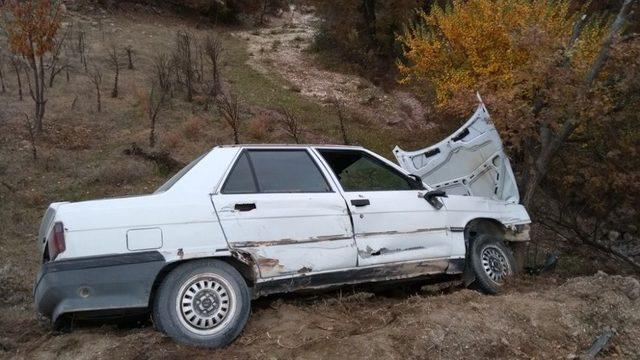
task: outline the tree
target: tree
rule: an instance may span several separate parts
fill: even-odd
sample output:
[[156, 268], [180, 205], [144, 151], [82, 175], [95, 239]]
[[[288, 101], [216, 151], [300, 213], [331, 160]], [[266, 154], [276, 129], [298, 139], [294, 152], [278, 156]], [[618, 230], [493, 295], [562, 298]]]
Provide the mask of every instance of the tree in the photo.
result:
[[167, 92], [162, 87], [157, 85], [155, 81], [151, 85], [149, 91], [141, 96], [141, 101], [148, 119], [150, 128], [149, 139], [149, 146], [154, 147], [156, 143], [156, 126], [158, 117], [165, 103]]
[[239, 135], [241, 123], [240, 108], [238, 98], [234, 95], [223, 94], [217, 99], [217, 107], [218, 111], [222, 118], [228, 126], [232, 129], [234, 138], [234, 143], [239, 145]]
[[65, 63], [59, 66], [60, 56], [66, 40], [71, 32], [72, 27], [67, 28], [59, 39], [54, 39], [54, 46], [51, 53], [51, 58], [50, 62], [48, 66], [49, 70], [49, 87], [53, 87], [54, 82], [55, 78], [62, 70], [66, 68], [67, 64]]
[[[425, 99], [433, 98], [439, 112], [461, 118], [471, 107], [472, 94], [479, 89], [487, 101], [495, 122], [520, 174], [523, 203], [533, 210], [541, 188], [558, 206], [534, 213], [537, 219], [556, 218], [553, 224], [575, 227], [575, 233], [592, 236], [589, 240], [592, 244], [606, 223], [637, 222], [638, 215], [627, 218], [609, 215], [619, 208], [634, 208], [640, 189], [635, 180], [640, 176], [636, 153], [640, 143], [638, 115], [632, 110], [640, 105], [638, 76], [640, 43], [635, 36], [623, 42], [620, 36], [635, 0], [624, 0], [615, 19], [605, 15], [584, 16], [585, 9], [572, 10], [570, 1], [469, 0], [455, 2], [448, 8], [435, 7], [428, 13], [421, 13], [419, 22], [407, 28], [399, 38], [404, 47], [404, 59], [398, 66], [402, 76], [401, 81], [422, 91]], [[612, 53], [615, 61], [608, 61]]]
[[133, 56], [134, 52], [132, 47], [133, 46], [129, 45], [125, 47], [125, 51], [127, 56], [127, 67], [129, 70], [133, 70], [134, 68], [134, 63]]
[[284, 115], [280, 122], [287, 133], [294, 141], [297, 145], [301, 142], [302, 128], [300, 122], [300, 120], [297, 115], [287, 109], [282, 107], [280, 112]]
[[0, 53], [0, 93], [4, 94], [7, 90], [5, 86], [4, 85], [4, 52], [3, 54], [1, 50]]
[[184, 85], [187, 95], [187, 101], [190, 102], [193, 100], [195, 75], [195, 71], [192, 48], [193, 44], [193, 37], [191, 33], [184, 31], [179, 31], [177, 34], [174, 58], [176, 69], [182, 76], [181, 78], [184, 80]]
[[116, 46], [112, 44], [109, 54], [109, 58], [110, 64], [114, 72], [114, 83], [113, 88], [111, 92], [111, 98], [118, 98], [118, 84], [120, 69], [122, 65], [119, 58]]
[[214, 97], [219, 93], [221, 89], [220, 70], [220, 63], [223, 49], [221, 43], [218, 39], [211, 36], [207, 36], [204, 41], [204, 46], [205, 52], [209, 61], [211, 65], [211, 76], [212, 74], [211, 85], [209, 90], [209, 94]]
[[34, 118], [36, 133], [42, 132], [46, 104], [45, 83], [45, 72], [44, 58], [46, 54], [51, 52], [55, 44], [54, 40], [60, 25], [60, 3], [55, 4], [52, 0], [41, 0], [37, 1], [29, 0], [24, 1], [10, 0], [2, 8], [11, 51], [23, 57], [29, 65], [34, 86], [31, 92], [35, 105], [35, 114]]
[[10, 56], [10, 61], [16, 75], [16, 80], [18, 85], [18, 89], [19, 101], [22, 101], [23, 99], [22, 85], [21, 72], [24, 67], [24, 65], [21, 59], [16, 56]]
[[343, 144], [348, 145], [349, 145], [349, 141], [345, 123], [346, 121], [344, 112], [343, 107], [340, 101], [337, 98], [333, 100], [333, 101], [336, 111], [338, 117], [340, 133], [342, 138]]
[[0, 53], [0, 93], [2, 93], [2, 94], [6, 93], [4, 69], [4, 59], [5, 57], [3, 53], [1, 51]]
[[86, 74], [90, 81], [94, 86], [96, 90], [97, 111], [101, 113], [101, 96], [102, 74], [102, 70], [98, 65], [94, 63], [89, 69]]

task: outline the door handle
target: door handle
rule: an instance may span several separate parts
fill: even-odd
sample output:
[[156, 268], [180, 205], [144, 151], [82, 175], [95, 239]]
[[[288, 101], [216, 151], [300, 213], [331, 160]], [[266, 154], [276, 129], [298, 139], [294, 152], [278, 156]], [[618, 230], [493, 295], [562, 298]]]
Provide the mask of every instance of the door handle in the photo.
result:
[[370, 205], [370, 203], [369, 199], [353, 199], [352, 201], [351, 199], [351, 204], [356, 207], [360, 207]]
[[238, 211], [250, 211], [256, 209], [256, 204], [254, 203], [237, 203], [239, 204], [235, 204], [234, 209]]

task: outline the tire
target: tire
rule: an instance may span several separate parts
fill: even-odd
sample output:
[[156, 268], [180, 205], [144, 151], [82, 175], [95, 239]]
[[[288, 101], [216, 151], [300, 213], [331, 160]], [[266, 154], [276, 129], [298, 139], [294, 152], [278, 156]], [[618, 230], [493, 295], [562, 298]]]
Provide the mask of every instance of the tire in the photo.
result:
[[486, 234], [480, 234], [474, 240], [472, 244], [470, 256], [471, 265], [476, 278], [475, 284], [483, 292], [490, 294], [498, 294], [503, 288], [504, 282], [506, 278], [514, 274], [516, 267], [515, 260], [511, 251], [498, 236]]
[[251, 300], [248, 288], [245, 281], [238, 271], [230, 265], [220, 260], [207, 259], [188, 262], [177, 267], [165, 277], [159, 287], [154, 299], [153, 310], [153, 316], [156, 326], [177, 342], [193, 346], [212, 348], [223, 347], [233, 342], [238, 336], [246, 325], [250, 314]]

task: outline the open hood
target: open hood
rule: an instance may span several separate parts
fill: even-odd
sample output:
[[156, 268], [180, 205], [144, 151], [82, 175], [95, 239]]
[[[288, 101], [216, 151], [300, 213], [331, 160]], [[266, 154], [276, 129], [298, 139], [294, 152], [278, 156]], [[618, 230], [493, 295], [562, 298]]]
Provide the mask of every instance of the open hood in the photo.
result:
[[515, 178], [509, 160], [504, 151], [501, 140], [484, 104], [478, 94], [480, 103], [472, 117], [460, 128], [451, 135], [435, 145], [416, 151], [411, 152], [405, 151], [396, 146], [393, 152], [400, 166], [409, 172], [419, 176], [427, 184], [433, 188], [445, 190], [448, 194], [478, 196], [486, 197], [511, 203], [519, 203], [519, 195]]

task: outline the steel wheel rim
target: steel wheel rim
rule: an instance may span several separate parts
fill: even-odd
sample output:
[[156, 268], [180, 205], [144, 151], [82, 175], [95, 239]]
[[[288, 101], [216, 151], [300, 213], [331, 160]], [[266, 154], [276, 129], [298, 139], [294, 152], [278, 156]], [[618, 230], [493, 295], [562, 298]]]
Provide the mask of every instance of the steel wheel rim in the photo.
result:
[[502, 249], [496, 246], [488, 245], [483, 248], [481, 252], [481, 260], [484, 271], [491, 280], [496, 283], [501, 283], [505, 277], [511, 274], [511, 268], [506, 255]]
[[229, 282], [225, 279], [218, 275], [213, 273], [207, 273], [194, 276], [185, 282], [181, 287], [178, 293], [176, 304], [176, 310], [181, 324], [190, 331], [202, 335], [209, 335], [214, 334], [224, 329], [231, 320], [236, 310], [236, 297]]

